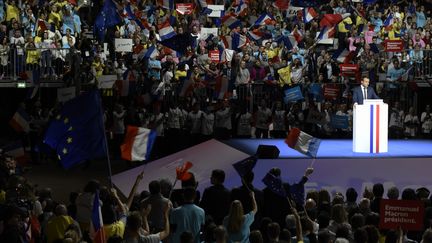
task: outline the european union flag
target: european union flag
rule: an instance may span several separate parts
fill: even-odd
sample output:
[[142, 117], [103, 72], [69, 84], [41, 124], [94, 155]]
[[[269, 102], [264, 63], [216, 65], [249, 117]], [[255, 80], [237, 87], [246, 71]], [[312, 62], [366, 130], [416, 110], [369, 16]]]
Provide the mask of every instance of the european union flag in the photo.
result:
[[274, 193], [282, 197], [286, 197], [287, 195], [287, 194], [283, 186], [281, 178], [279, 177], [274, 176], [272, 173], [267, 173], [265, 177], [262, 180], [263, 183]]
[[104, 139], [103, 115], [101, 105], [101, 100], [98, 91], [92, 90], [73, 99], [65, 103], [61, 111], [50, 124], [46, 132], [44, 142], [52, 148], [55, 149], [63, 167], [67, 169], [86, 160], [103, 157], [106, 155]]
[[255, 156], [251, 156], [234, 164], [233, 165], [234, 168], [242, 178], [244, 176], [248, 173], [252, 171], [255, 166], [257, 161], [257, 157]]
[[112, 1], [114, 0], [105, 0], [101, 11], [96, 18], [94, 26], [94, 32], [96, 36], [99, 40], [103, 40], [105, 36], [105, 32], [108, 27], [111, 27], [116, 25], [120, 23], [121, 21], [119, 14], [118, 15], [116, 4]]
[[304, 203], [305, 193], [304, 186], [305, 185], [296, 183], [296, 184], [291, 185], [290, 189], [290, 193], [291, 197], [297, 205], [301, 206], [305, 204]]

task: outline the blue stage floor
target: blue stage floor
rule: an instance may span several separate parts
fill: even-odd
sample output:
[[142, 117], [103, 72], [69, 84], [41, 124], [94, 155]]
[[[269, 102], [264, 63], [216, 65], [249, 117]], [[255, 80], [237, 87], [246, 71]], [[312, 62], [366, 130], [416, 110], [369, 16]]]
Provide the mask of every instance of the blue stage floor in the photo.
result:
[[[389, 140], [387, 153], [372, 154], [370, 153], [354, 153], [352, 150], [352, 140], [322, 140], [318, 153], [317, 158], [397, 158], [404, 158], [408, 157], [412, 158], [421, 157], [432, 157], [432, 140]], [[276, 145], [280, 151], [279, 158], [305, 158], [308, 157], [288, 147], [285, 143], [283, 139], [232, 139], [224, 142], [229, 145], [239, 150], [252, 155], [255, 153], [259, 145]]]

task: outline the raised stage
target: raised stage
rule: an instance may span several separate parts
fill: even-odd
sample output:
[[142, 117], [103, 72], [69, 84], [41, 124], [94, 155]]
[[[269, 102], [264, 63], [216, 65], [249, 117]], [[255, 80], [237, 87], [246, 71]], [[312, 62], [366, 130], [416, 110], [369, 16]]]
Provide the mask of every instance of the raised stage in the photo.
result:
[[[323, 140], [319, 149], [317, 158], [313, 163], [315, 171], [306, 185], [306, 190], [326, 188], [332, 192], [345, 192], [346, 188], [353, 187], [359, 191], [363, 191], [365, 187], [371, 188], [374, 183], [383, 183], [385, 188], [395, 185], [402, 190], [407, 187], [416, 188], [424, 186], [432, 190], [431, 172], [432, 168], [432, 140], [389, 140], [389, 148], [387, 153], [376, 154], [362, 153], [352, 153], [352, 140]], [[226, 174], [225, 185], [230, 188], [240, 185], [240, 178], [233, 168], [232, 164], [249, 156], [255, 154], [257, 147], [261, 144], [278, 146], [280, 153], [279, 159], [259, 159], [254, 169], [255, 177], [254, 183], [256, 187], [263, 188], [264, 186], [261, 180], [271, 167], [281, 167], [283, 181], [294, 182], [300, 179], [306, 169], [312, 163], [311, 159], [290, 148], [280, 139], [234, 139], [222, 142], [213, 139], [203, 143], [139, 167], [114, 175], [112, 179], [114, 184], [126, 195], [128, 194], [137, 174], [144, 170], [144, 179], [137, 190], [148, 190], [148, 183], [153, 180], [167, 178], [174, 182], [175, 176], [175, 168], [186, 161], [191, 161], [194, 165], [190, 171], [194, 173], [199, 183], [198, 189], [202, 190], [210, 185], [210, 174], [213, 169], [223, 169]]]

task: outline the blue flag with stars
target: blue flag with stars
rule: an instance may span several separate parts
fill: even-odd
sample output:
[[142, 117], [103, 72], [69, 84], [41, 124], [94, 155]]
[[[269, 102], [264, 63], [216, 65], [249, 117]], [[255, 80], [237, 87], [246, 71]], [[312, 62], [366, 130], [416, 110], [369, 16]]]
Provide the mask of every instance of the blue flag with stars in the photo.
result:
[[77, 97], [65, 103], [60, 112], [50, 123], [45, 135], [44, 143], [48, 145], [55, 150], [64, 168], [68, 169], [86, 160], [103, 157], [106, 155], [104, 139], [103, 115], [100, 96], [97, 90], [92, 90]]
[[262, 180], [263, 183], [274, 193], [282, 197], [286, 197], [287, 195], [286, 190], [284, 189], [282, 181], [280, 177], [278, 176], [276, 176], [271, 173], [267, 173], [265, 177]]
[[121, 19], [117, 11], [117, 9], [116, 4], [112, 1], [114, 0], [105, 0], [101, 11], [97, 16], [94, 25], [94, 32], [97, 38], [101, 41], [103, 41], [105, 36], [106, 29], [109, 27], [115, 26], [121, 22]]

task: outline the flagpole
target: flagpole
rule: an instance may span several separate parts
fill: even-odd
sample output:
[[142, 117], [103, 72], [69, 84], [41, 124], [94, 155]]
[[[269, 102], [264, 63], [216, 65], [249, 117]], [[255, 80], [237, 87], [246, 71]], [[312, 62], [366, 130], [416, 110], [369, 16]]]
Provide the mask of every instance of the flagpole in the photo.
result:
[[109, 177], [108, 177], [111, 188], [113, 187], [112, 178], [112, 174], [111, 163], [109, 153], [108, 143], [106, 133], [105, 122], [104, 124], [103, 115], [102, 113], [103, 109], [100, 95], [99, 98], [98, 96], [100, 102], [101, 118], [102, 127], [103, 129], [104, 143], [106, 154], [108, 166], [108, 169]]
[[316, 157], [313, 157], [313, 159], [309, 167], [312, 168], [313, 168], [314, 164], [316, 160]]

